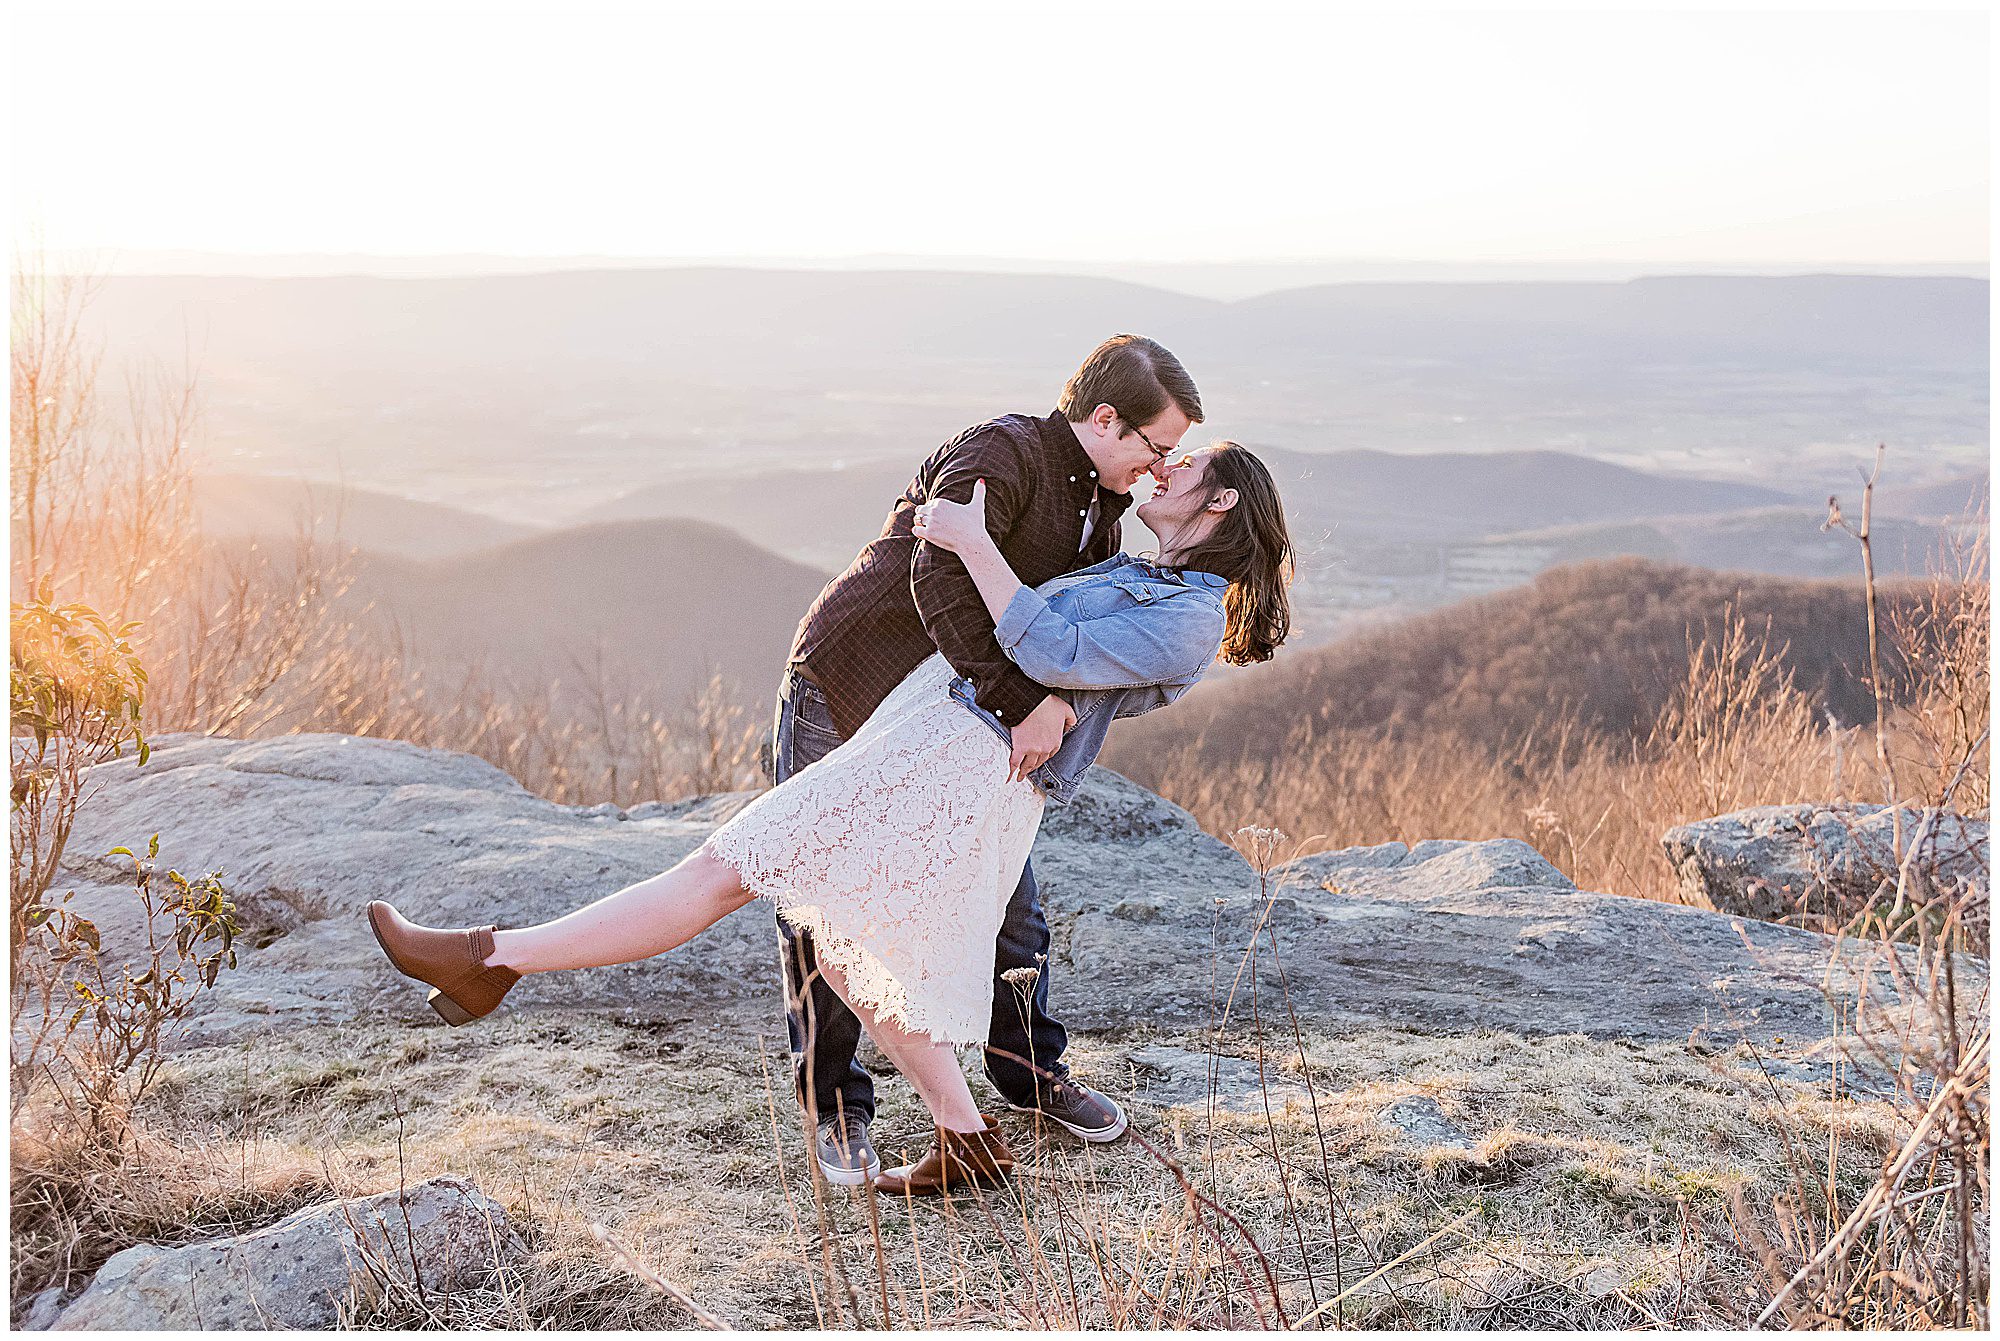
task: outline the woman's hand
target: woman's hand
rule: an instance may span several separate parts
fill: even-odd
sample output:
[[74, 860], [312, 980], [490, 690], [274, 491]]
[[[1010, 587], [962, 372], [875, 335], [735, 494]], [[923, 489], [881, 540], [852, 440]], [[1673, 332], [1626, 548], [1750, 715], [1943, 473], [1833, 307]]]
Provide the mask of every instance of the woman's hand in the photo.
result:
[[943, 498], [931, 500], [916, 507], [913, 530], [917, 537], [938, 547], [962, 556], [981, 547], [994, 545], [985, 521], [985, 488], [983, 479], [976, 481], [969, 503], [959, 504]]

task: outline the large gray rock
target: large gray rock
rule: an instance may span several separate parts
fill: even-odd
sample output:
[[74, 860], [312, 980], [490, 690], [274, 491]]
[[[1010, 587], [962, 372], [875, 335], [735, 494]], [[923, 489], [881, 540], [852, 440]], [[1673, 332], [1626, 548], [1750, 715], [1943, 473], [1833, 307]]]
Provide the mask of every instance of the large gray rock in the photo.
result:
[[[558, 915], [675, 864], [742, 800], [712, 797], [677, 806], [569, 807], [539, 799], [502, 771], [475, 757], [369, 737], [306, 735], [249, 741], [172, 734], [156, 740], [149, 764], [118, 760], [93, 770], [103, 787], [81, 810], [67, 852], [64, 888], [79, 889], [71, 908], [100, 922], [108, 956], [144, 944], [124, 859], [98, 855], [119, 844], [141, 852], [150, 833], [161, 833], [159, 865], [192, 874], [218, 870], [247, 923], [237, 969], [221, 974], [184, 1038], [194, 1044], [244, 1037], [286, 1022], [337, 1022], [383, 1012], [435, 1023], [419, 988], [390, 968], [367, 929], [363, 912], [370, 899], [389, 898], [409, 917], [432, 925], [526, 925]], [[753, 908], [728, 919], [694, 944], [639, 964], [527, 978], [509, 995], [510, 1008], [546, 1003], [645, 1010], [753, 1011], [761, 1020], [776, 1001], [776, 938], [769, 914]]]
[[[1281, 1020], [1289, 1007], [1320, 1029], [1397, 1024], [1424, 1030], [1500, 1029], [1642, 1039], [1782, 1036], [1801, 1047], [1827, 1035], [1833, 1021], [1821, 989], [1831, 943], [1821, 935], [1686, 907], [1583, 891], [1520, 841], [1395, 843], [1310, 856], [1261, 881], [1236, 850], [1203, 832], [1188, 813], [1114, 773], [1094, 768], [1075, 804], [1050, 810], [1033, 855], [1054, 937], [1051, 992], [1059, 1015], [1072, 1027], [1114, 1031], [1145, 1023], [1167, 1032]], [[104, 788], [81, 815], [71, 852], [89, 899], [116, 899], [118, 868], [86, 855], [162, 832], [161, 861], [191, 872], [218, 868], [239, 901], [301, 910], [295, 926], [266, 923], [194, 1022], [194, 1041], [232, 1039], [286, 1024], [389, 1015], [435, 1025], [418, 988], [389, 968], [363, 923], [365, 902], [386, 896], [419, 922], [520, 925], [552, 917], [673, 864], [745, 801], [740, 794], [669, 805], [567, 807], [540, 800], [477, 758], [376, 739], [320, 735], [245, 742], [184, 736], [161, 738], [146, 769], [121, 760], [99, 770]], [[507, 1009], [578, 1008], [703, 1019], [748, 1032], [772, 1027], [781, 1007], [771, 916], [752, 906], [681, 948], [637, 965], [526, 978], [510, 995]], [[1835, 993], [1859, 987], [1836, 977]]]
[[[1790, 1048], [1830, 1036], [1835, 1020], [1824, 991], [1831, 942], [1819, 934], [1646, 900], [1582, 891], [1525, 843], [1513, 840], [1394, 843], [1314, 855], [1277, 871], [1267, 899], [1258, 898], [1255, 875], [1231, 850], [1198, 833], [1189, 820], [1182, 830], [1158, 835], [1126, 857], [1099, 847], [1048, 865], [1060, 905], [1071, 910], [1058, 927], [1066, 974], [1089, 984], [1058, 997], [1070, 1024], [1108, 1029], [1140, 1020], [1175, 1029], [1203, 1027], [1218, 1013], [1246, 1026], [1254, 998], [1266, 1028], [1284, 1029], [1287, 1010], [1320, 1027], [1398, 1024], [1426, 1032], [1482, 1029], [1648, 1040], [1706, 1035], [1711, 1043], [1783, 1037]], [[1055, 875], [1090, 880], [1099, 892], [1091, 901], [1063, 896]], [[1828, 984], [1837, 1000], [1859, 989], [1856, 972], [1842, 967]], [[1245, 953], [1262, 914], [1258, 955]]]
[[[1898, 869], [1894, 839], [1895, 811], [1880, 805], [1786, 805], [1756, 807], [1672, 828], [1661, 841], [1685, 900], [1693, 905], [1768, 921], [1802, 917], [1843, 924], [1877, 899], [1893, 899]], [[1912, 892], [1926, 898], [1933, 893], [1955, 894], [1968, 886], [1983, 895], [1989, 889], [1990, 855], [1988, 824], [1952, 812], [1901, 810], [1905, 847], [1918, 853], [1911, 868], [1929, 884]]]
[[138, 1245], [114, 1255], [55, 1321], [54, 1330], [327, 1329], [380, 1300], [388, 1282], [434, 1294], [480, 1284], [526, 1251], [500, 1207], [461, 1178], [439, 1177], [400, 1192], [307, 1207], [255, 1233], [174, 1248]]

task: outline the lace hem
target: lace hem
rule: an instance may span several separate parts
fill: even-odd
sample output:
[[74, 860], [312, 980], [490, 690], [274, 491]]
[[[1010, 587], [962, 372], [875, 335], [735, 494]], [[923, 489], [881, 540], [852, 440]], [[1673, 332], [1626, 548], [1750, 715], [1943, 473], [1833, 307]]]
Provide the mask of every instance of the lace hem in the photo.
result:
[[991, 1026], [991, 980], [984, 981], [984, 1003], [951, 1019], [949, 1012], [920, 1010], [897, 974], [858, 937], [837, 929], [823, 907], [802, 894], [776, 871], [761, 870], [750, 854], [729, 851], [731, 834], [719, 830], [701, 845], [712, 856], [736, 870], [746, 890], [770, 905], [792, 928], [812, 935], [814, 956], [833, 965], [843, 976], [851, 1002], [892, 1025], [958, 1046], [984, 1045]]
[[1038, 828], [1044, 800], [1033, 785], [1009, 781], [1005, 742], [950, 696], [951, 666], [940, 654], [925, 662], [892, 691], [853, 737], [764, 794], [707, 837], [706, 849], [735, 870], [747, 891], [773, 904], [786, 925], [812, 934], [827, 965], [840, 971], [858, 1006], [893, 1026], [953, 1044], [983, 1041], [993, 1012], [994, 941]]

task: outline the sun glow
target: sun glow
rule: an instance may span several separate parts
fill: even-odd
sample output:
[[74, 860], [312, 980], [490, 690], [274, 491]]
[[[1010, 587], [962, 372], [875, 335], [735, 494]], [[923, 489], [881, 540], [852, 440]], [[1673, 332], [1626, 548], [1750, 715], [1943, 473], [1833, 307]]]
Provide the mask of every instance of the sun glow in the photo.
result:
[[1454, 13], [1142, 8], [619, 6], [588, 12], [429, 3], [378, 10], [265, 2], [186, 13], [154, 7], [26, 6], [12, 46], [15, 228], [40, 231], [49, 246], [283, 252], [691, 257], [933, 255], [1149, 260], [1344, 257], [1964, 262], [1987, 254], [1987, 18], [1977, 13]]

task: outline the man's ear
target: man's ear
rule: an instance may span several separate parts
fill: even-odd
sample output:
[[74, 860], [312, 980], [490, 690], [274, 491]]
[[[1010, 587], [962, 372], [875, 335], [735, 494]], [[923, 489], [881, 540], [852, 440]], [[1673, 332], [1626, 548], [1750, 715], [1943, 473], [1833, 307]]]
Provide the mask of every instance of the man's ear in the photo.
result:
[[1117, 416], [1117, 410], [1110, 405], [1101, 403], [1094, 408], [1087, 421], [1101, 434], [1108, 434]]
[[1228, 511], [1236, 505], [1239, 499], [1238, 491], [1232, 488], [1225, 488], [1216, 495], [1208, 504], [1205, 510], [1211, 512], [1219, 513]]

